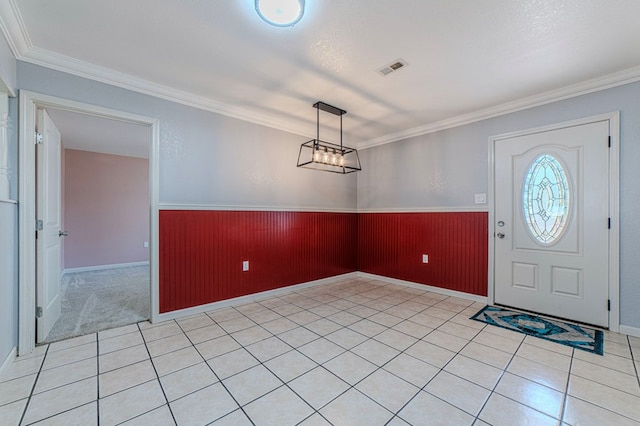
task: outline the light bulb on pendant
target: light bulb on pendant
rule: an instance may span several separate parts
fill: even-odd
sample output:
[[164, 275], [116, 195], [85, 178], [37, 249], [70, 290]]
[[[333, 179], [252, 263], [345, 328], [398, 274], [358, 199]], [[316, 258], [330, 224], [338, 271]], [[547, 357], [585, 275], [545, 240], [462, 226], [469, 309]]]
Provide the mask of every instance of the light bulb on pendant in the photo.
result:
[[341, 153], [339, 160], [339, 165], [340, 167], [344, 167], [345, 165], [345, 160], [344, 153]]
[[338, 160], [337, 155], [335, 149], [334, 149], [332, 154], [331, 157], [331, 164], [333, 165], [337, 165]]
[[321, 160], [321, 153], [319, 149], [320, 148], [316, 146], [314, 149], [313, 158], [313, 162], [320, 162]]
[[326, 146], [324, 150], [322, 162], [326, 164], [329, 163], [329, 156]]

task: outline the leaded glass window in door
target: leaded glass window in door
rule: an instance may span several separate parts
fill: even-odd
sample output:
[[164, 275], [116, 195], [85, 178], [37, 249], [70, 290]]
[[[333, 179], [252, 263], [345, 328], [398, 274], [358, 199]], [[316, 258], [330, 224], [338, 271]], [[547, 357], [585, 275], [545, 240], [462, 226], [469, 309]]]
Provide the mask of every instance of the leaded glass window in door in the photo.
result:
[[532, 161], [524, 178], [522, 194], [522, 202], [524, 218], [530, 233], [537, 242], [544, 245], [552, 244], [561, 237], [567, 226], [570, 212], [570, 188], [565, 170], [560, 162], [553, 156], [549, 154], [542, 154]]

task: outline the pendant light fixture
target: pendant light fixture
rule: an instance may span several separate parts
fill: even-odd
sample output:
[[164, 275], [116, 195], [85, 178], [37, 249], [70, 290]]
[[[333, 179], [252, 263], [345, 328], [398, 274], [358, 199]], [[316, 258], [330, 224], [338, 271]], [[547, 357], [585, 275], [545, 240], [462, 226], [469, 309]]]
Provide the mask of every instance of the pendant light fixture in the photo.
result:
[[[344, 174], [360, 171], [361, 166], [357, 149], [348, 147], [343, 145], [342, 128], [342, 117], [347, 111], [319, 101], [312, 106], [317, 109], [317, 133], [316, 138], [306, 142], [301, 145], [298, 158], [297, 167], [301, 167], [330, 172]], [[320, 140], [320, 110], [327, 112], [340, 117], [340, 145]]]

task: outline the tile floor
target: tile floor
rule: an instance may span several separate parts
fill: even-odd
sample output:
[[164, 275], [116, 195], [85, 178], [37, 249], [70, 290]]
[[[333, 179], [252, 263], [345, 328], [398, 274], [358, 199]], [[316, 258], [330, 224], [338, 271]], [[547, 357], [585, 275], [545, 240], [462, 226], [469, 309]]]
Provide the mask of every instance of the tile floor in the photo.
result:
[[157, 324], [141, 323], [38, 347], [35, 352], [14, 362], [0, 378], [0, 424], [77, 425], [205, 425], [433, 425], [438, 424], [473, 425], [623, 425], [640, 424], [640, 338], [605, 332], [605, 356], [598, 356], [467, 319], [483, 306], [478, 303], [378, 281], [355, 278], [177, 320]]

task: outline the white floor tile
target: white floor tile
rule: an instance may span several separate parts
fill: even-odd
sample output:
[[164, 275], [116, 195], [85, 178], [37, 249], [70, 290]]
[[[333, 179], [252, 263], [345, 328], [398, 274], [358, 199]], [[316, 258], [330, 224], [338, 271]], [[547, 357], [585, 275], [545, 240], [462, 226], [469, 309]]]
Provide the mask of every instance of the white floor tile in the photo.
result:
[[220, 383], [218, 383], [177, 400], [170, 403], [171, 409], [178, 425], [186, 425], [207, 424], [216, 420], [236, 410], [238, 405]]
[[305, 401], [316, 409], [319, 409], [344, 392], [349, 388], [349, 385], [344, 381], [335, 376], [335, 375], [322, 367], [317, 367], [294, 380], [289, 383], [289, 387], [295, 392], [302, 397]]
[[94, 401], [84, 405], [56, 415], [37, 423], [37, 426], [71, 426], [75, 425], [82, 426], [98, 426], [98, 415], [97, 402]]
[[247, 405], [244, 409], [253, 422], [258, 426], [265, 425], [293, 425], [297, 424], [313, 413], [313, 409], [286, 386], [282, 386], [264, 397], [257, 400]]
[[324, 367], [349, 384], [354, 385], [370, 374], [378, 368], [376, 365], [351, 352], [346, 352], [323, 364]]
[[101, 425], [114, 425], [126, 421], [164, 405], [166, 402], [160, 386], [157, 380], [153, 380], [111, 395], [99, 400], [100, 420]]
[[284, 382], [288, 382], [316, 367], [318, 364], [299, 352], [297, 351], [290, 351], [266, 362], [264, 365]]
[[365, 425], [384, 424], [393, 417], [393, 413], [387, 410], [360, 392], [352, 388], [320, 410], [320, 413], [333, 424], [338, 425], [354, 425], [358, 424]]
[[231, 394], [236, 401], [242, 406], [264, 395], [282, 385], [284, 383], [261, 364], [251, 368], [224, 380], [223, 384]]
[[479, 417], [480, 419], [494, 426], [532, 425], [541, 426], [557, 426], [559, 421], [540, 412], [495, 393], [491, 395]]
[[69, 410], [91, 402], [97, 400], [97, 377], [92, 377], [60, 387], [32, 396], [27, 408], [24, 419], [25, 424], [33, 423], [61, 412]]
[[146, 360], [128, 366], [110, 371], [99, 376], [99, 391], [100, 399], [110, 395], [152, 380], [156, 379], [156, 374], [151, 361]]
[[406, 403], [418, 393], [419, 388], [399, 378], [383, 369], [379, 369], [357, 384], [355, 388], [392, 412], [396, 412], [402, 408]]
[[550, 416], [560, 419], [564, 394], [555, 390], [509, 373], [505, 373], [495, 390], [499, 394], [528, 406], [544, 413]]
[[197, 364], [164, 376], [160, 378], [161, 384], [169, 403], [184, 396], [209, 386], [219, 381], [206, 363], [202, 362]]
[[296, 291], [263, 300], [160, 323], [145, 322], [38, 347], [33, 353], [21, 357], [6, 368], [0, 380], [0, 424], [21, 424], [74, 425], [110, 424], [147, 425], [205, 424], [226, 425], [300, 424], [306, 426], [336, 424], [386, 424], [393, 426], [423, 424], [471, 424], [479, 426], [523, 424], [575, 426], [581, 424], [640, 424], [639, 362], [630, 357], [640, 355], [640, 339], [609, 332], [605, 332], [605, 354], [600, 356], [468, 319], [485, 305], [371, 279], [354, 278]]
[[474, 422], [474, 417], [457, 408], [426, 392], [420, 391], [397, 415], [411, 425], [425, 424], [427, 418], [430, 425], [470, 425]]

